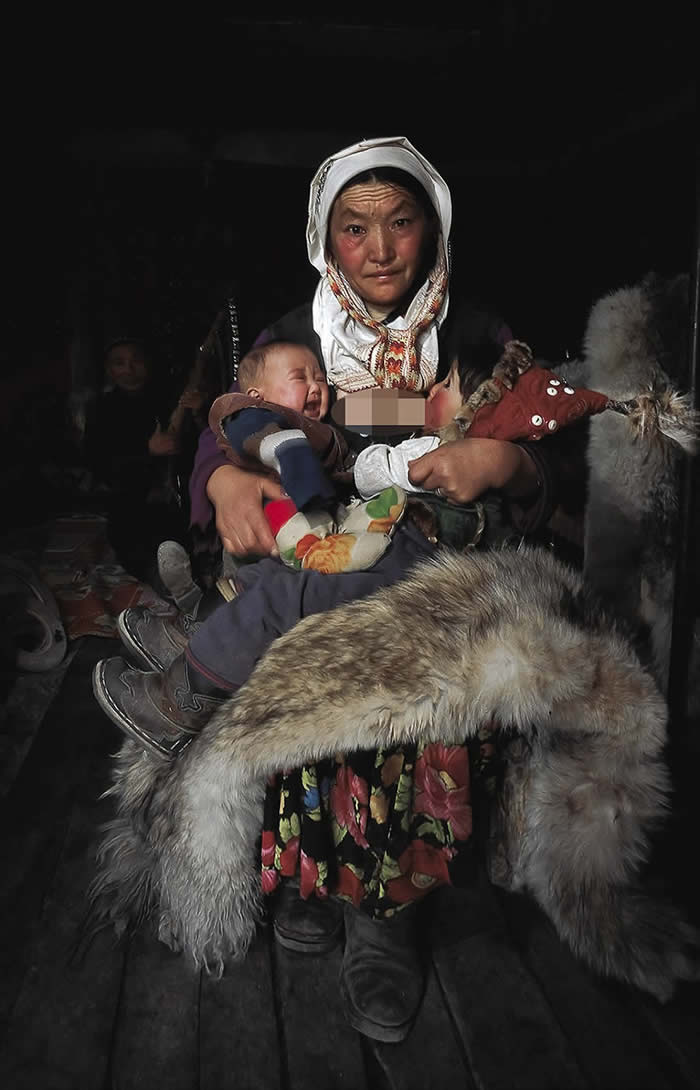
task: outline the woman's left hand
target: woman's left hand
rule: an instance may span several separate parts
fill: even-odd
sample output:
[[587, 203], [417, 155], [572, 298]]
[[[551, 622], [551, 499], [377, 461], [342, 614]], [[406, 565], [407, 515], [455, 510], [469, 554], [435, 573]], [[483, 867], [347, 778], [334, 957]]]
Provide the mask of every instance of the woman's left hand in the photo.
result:
[[492, 439], [464, 439], [441, 445], [434, 450], [409, 463], [409, 479], [413, 485], [436, 491], [454, 503], [469, 503], [489, 489], [502, 489], [511, 497], [523, 496], [533, 492], [537, 484], [537, 473], [534, 463], [523, 448], [507, 441]]

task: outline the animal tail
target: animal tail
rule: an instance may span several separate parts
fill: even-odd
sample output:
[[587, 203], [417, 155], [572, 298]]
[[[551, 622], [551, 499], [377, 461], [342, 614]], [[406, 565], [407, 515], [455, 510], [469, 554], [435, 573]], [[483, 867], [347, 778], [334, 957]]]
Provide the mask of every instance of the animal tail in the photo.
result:
[[592, 744], [586, 769], [574, 753], [543, 754], [531, 783], [530, 822], [526, 834], [525, 884], [552, 921], [560, 937], [594, 972], [627, 982], [666, 1002], [672, 997], [678, 981], [700, 980], [700, 935], [679, 909], [641, 884], [642, 867], [649, 854], [650, 830], [661, 824], [668, 804], [668, 774], [660, 760], [621, 761], [616, 770], [612, 752]]
[[148, 835], [149, 814], [163, 765], [154, 758], [147, 757], [135, 743], [125, 742], [115, 761], [112, 786], [104, 793], [104, 797], [113, 796], [117, 801], [117, 815], [102, 826], [102, 837], [97, 855], [97, 872], [87, 891], [89, 908], [84, 927], [85, 936], [89, 941], [104, 927], [113, 927], [119, 936], [132, 931], [150, 915], [157, 900], [157, 867]]
[[581, 882], [567, 897], [562, 894], [554, 906], [549, 896], [544, 905], [540, 896], [536, 898], [548, 911], [560, 935], [578, 956], [597, 973], [624, 981], [653, 995], [662, 1003], [671, 1000], [679, 981], [696, 981], [700, 979], [700, 935], [676, 906], [651, 895], [641, 888]]
[[700, 441], [700, 413], [693, 408], [690, 397], [671, 388], [659, 389], [652, 385], [649, 390], [627, 401], [609, 400], [608, 408], [628, 417], [635, 436], [646, 441], [657, 442], [669, 441], [673, 446], [678, 447], [688, 455], [695, 455]]

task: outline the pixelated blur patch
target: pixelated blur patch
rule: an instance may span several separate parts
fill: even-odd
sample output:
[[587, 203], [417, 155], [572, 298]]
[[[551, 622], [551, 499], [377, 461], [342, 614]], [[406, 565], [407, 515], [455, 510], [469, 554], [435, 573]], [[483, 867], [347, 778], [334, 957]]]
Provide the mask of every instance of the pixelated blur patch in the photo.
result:
[[334, 422], [346, 429], [375, 437], [407, 434], [424, 427], [426, 401], [423, 395], [412, 392], [393, 389], [369, 389], [348, 394], [334, 404], [331, 413]]

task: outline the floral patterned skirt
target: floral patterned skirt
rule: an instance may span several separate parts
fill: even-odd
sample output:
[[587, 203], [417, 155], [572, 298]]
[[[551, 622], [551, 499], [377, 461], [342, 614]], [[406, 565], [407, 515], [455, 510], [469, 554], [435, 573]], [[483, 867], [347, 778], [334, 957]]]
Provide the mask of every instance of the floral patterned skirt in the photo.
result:
[[477, 798], [487, 797], [494, 788], [499, 769], [493, 729], [490, 724], [473, 740], [463, 745], [403, 745], [387, 750], [359, 752], [276, 776], [267, 787], [262, 838], [262, 889], [272, 894], [283, 878], [298, 877], [301, 897], [336, 895], [375, 917], [387, 917], [450, 881], [453, 862], [472, 839]]

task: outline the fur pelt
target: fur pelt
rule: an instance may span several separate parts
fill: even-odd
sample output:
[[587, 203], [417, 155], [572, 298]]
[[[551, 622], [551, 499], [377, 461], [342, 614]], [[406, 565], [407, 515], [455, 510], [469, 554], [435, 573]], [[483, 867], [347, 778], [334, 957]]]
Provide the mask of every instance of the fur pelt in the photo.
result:
[[119, 812], [106, 834], [92, 894], [98, 914], [122, 928], [155, 912], [161, 938], [211, 969], [245, 953], [261, 914], [259, 859], [256, 854], [266, 780], [272, 773], [344, 752], [385, 747], [402, 742], [461, 742], [493, 718], [528, 744], [527, 791], [519, 808], [501, 809], [500, 882], [530, 892], [549, 915], [562, 938], [595, 970], [628, 981], [666, 1000], [676, 980], [696, 971], [686, 949], [691, 933], [673, 908], [649, 899], [638, 884], [651, 830], [664, 816], [669, 784], [664, 758], [666, 707], [658, 689], [627, 643], [588, 600], [580, 577], [544, 549], [527, 548], [460, 555], [446, 551], [417, 567], [404, 581], [364, 599], [306, 619], [273, 644], [246, 684], [214, 717], [178, 761], [165, 765], [128, 741], [117, 760], [113, 788]]
[[[588, 453], [589, 483], [584, 532], [584, 574], [588, 585], [603, 598], [621, 619], [650, 632], [650, 661], [659, 685], [666, 691], [673, 606], [673, 573], [679, 534], [679, 503], [683, 454], [677, 445], [641, 443], [625, 420], [607, 412], [591, 420]], [[617, 290], [597, 301], [590, 312], [584, 337], [583, 374], [588, 385], [622, 401], [644, 387], [653, 388], [661, 398], [675, 399], [688, 383], [689, 309], [689, 281], [687, 276], [664, 279], [651, 274], [638, 284]], [[691, 664], [690, 707], [698, 702], [698, 655]], [[686, 593], [698, 613], [698, 579], [693, 571], [693, 584]]]

